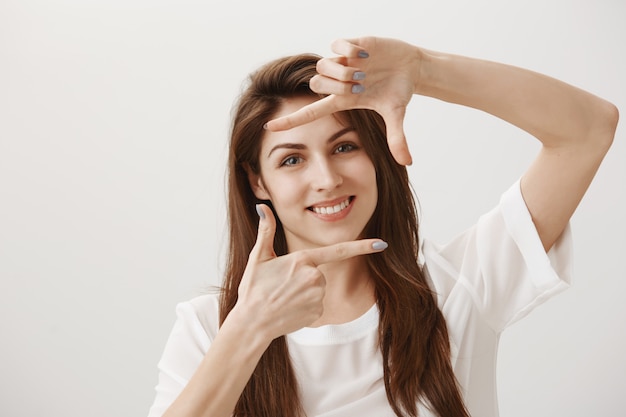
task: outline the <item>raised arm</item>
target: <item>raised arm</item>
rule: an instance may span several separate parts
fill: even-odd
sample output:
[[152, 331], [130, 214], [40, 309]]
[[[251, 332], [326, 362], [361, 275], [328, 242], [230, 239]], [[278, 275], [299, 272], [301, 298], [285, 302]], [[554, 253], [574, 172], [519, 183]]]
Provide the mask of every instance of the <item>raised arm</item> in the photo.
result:
[[589, 185], [612, 142], [618, 119], [618, 112], [615, 106], [589, 93], [557, 80], [531, 71], [498, 63], [430, 51], [397, 40], [374, 38], [361, 38], [352, 41], [340, 40], [333, 43], [333, 50], [342, 56], [338, 58], [324, 58], [318, 65], [319, 75], [311, 81], [311, 88], [318, 92], [332, 95], [292, 115], [268, 123], [268, 129], [283, 129], [306, 122], [320, 115], [351, 108], [368, 108], [378, 111], [387, 121], [389, 148], [399, 163], [411, 163], [402, 127], [405, 108], [412, 94], [419, 94], [482, 110], [509, 122], [530, 133], [542, 142], [542, 149], [521, 179], [522, 193], [545, 249], [548, 250], [559, 237]]

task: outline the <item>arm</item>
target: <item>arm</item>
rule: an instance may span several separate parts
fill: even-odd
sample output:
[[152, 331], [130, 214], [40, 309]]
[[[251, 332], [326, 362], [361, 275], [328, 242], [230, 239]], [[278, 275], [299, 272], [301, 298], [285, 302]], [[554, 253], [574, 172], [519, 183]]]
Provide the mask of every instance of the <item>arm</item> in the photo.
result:
[[224, 322], [193, 376], [180, 394], [163, 415], [164, 417], [179, 416], [230, 416], [240, 395], [256, 366], [261, 356], [270, 342], [260, 332], [250, 331], [250, 320], [245, 320], [246, 315], [234, 310]]
[[497, 63], [424, 51], [422, 61], [420, 80], [416, 88], [417, 93], [483, 110], [515, 125], [533, 135], [542, 142], [541, 150], [521, 179], [522, 194], [545, 249], [548, 250], [560, 235], [591, 182], [613, 139], [618, 117], [617, 110], [613, 105], [593, 95], [552, 78], [526, 70]]
[[[397, 162], [406, 164], [411, 161], [402, 126], [405, 108], [413, 94], [419, 94], [482, 110], [509, 122], [534, 135], [543, 145], [540, 153], [522, 177], [521, 186], [523, 195], [545, 249], [548, 250], [560, 235], [588, 187], [613, 139], [618, 117], [615, 106], [593, 95], [552, 78], [523, 69], [502, 64], [430, 51], [397, 40], [374, 38], [362, 38], [351, 41], [335, 41], [332, 49], [342, 57], [322, 59], [318, 65], [319, 75], [311, 80], [311, 89], [331, 95], [289, 116], [268, 123], [268, 129], [285, 129], [335, 111], [353, 108], [368, 108], [379, 112], [386, 121], [389, 147]], [[357, 71], [365, 73], [365, 79], [359, 82], [365, 89], [361, 92], [352, 88], [356, 84], [353, 75]], [[368, 53], [370, 57], [363, 57], [363, 51]]]
[[301, 251], [278, 257], [274, 253], [273, 246], [276, 223], [271, 210], [267, 206], [259, 205], [260, 219], [257, 241], [252, 251], [238, 290], [238, 302], [224, 321], [211, 345], [189, 381], [162, 416], [169, 417], [205, 417], [230, 416], [261, 357], [269, 345], [275, 338], [292, 332], [310, 324], [320, 317], [323, 311], [325, 278], [317, 266], [385, 250], [379, 239], [366, 239], [335, 244], [330, 246]]

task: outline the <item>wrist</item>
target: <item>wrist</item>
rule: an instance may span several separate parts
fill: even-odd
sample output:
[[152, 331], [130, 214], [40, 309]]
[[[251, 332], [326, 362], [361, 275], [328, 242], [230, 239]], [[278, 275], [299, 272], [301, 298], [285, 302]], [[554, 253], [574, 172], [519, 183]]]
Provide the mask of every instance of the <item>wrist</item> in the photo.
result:
[[235, 331], [245, 335], [245, 339], [254, 347], [265, 351], [274, 338], [267, 323], [263, 322], [263, 315], [254, 313], [238, 302], [228, 315], [222, 326], [227, 326], [232, 327]]
[[422, 48], [416, 47], [416, 53], [418, 57], [419, 63], [416, 79], [415, 78], [414, 90], [415, 94], [428, 95], [439, 83], [440, 67], [442, 63], [442, 54]]

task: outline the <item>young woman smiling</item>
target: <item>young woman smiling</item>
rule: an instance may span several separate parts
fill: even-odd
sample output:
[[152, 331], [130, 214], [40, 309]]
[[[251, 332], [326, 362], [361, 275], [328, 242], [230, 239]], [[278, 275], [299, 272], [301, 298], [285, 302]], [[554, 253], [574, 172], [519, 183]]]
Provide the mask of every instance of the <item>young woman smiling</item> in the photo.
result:
[[[618, 113], [610, 103], [549, 77], [506, 65], [432, 52], [392, 39], [363, 38], [337, 41], [332, 46], [339, 57], [293, 56], [271, 62], [254, 73], [238, 104], [231, 133], [228, 183], [230, 242], [226, 275], [221, 293], [201, 296], [177, 306], [178, 319], [160, 362], [159, 384], [150, 416], [445, 416], [496, 417], [495, 362], [500, 331], [569, 284], [570, 241], [568, 221], [612, 142]], [[416, 208], [404, 164], [411, 162], [402, 127], [405, 109], [413, 94], [421, 94], [484, 110], [533, 134], [543, 143], [541, 152], [522, 178], [503, 194], [499, 205], [479, 219], [476, 225], [443, 247], [419, 239]]]

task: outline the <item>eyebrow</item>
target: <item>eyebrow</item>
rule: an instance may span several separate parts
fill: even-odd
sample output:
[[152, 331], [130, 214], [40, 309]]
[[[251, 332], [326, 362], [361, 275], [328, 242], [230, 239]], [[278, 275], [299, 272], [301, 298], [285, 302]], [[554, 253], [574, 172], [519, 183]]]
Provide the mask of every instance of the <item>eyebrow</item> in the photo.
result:
[[[274, 151], [278, 149], [296, 149], [300, 150], [308, 148], [305, 144], [299, 143], [282, 143], [274, 146], [269, 152], [267, 156], [269, 158]], [[350, 126], [340, 130], [329, 137], [326, 144], [330, 144], [345, 134], [351, 131], [355, 131], [355, 128]]]

